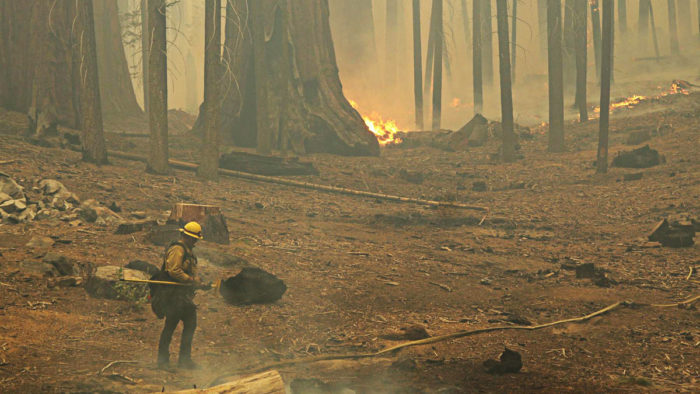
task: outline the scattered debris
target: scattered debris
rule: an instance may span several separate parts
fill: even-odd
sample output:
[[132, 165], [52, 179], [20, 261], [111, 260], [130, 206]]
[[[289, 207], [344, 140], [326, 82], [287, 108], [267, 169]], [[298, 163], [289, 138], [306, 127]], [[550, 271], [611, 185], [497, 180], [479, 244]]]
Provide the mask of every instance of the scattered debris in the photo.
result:
[[498, 361], [491, 359], [486, 360], [483, 364], [486, 369], [486, 372], [490, 374], [498, 374], [515, 373], [519, 372], [522, 367], [522, 357], [518, 352], [510, 350], [506, 347], [504, 351], [500, 356]]
[[221, 282], [220, 293], [227, 302], [234, 305], [263, 304], [268, 303], [272, 303], [280, 299], [286, 291], [287, 287], [285, 283], [274, 275], [267, 272], [259, 268], [251, 267], [245, 267], [238, 275], [229, 278]]
[[649, 147], [649, 145], [644, 145], [646, 146], [630, 151], [620, 151], [615, 157], [612, 162], [612, 166], [624, 168], [647, 168], [661, 164], [665, 162], [665, 158], [656, 150]]

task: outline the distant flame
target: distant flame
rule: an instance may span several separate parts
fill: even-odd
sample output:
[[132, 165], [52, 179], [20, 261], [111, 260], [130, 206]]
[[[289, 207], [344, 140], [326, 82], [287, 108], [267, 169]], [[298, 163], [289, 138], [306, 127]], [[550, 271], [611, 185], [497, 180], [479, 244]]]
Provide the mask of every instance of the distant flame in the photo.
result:
[[[620, 108], [632, 108], [641, 102], [650, 99], [656, 99], [667, 96], [677, 94], [689, 95], [690, 94], [689, 90], [693, 85], [686, 81], [678, 80], [674, 80], [671, 85], [671, 88], [654, 97], [643, 96], [639, 95], [633, 95], [620, 101], [610, 104], [610, 112]], [[598, 106], [594, 108], [594, 113], [600, 113], [600, 107]]]
[[[648, 97], [639, 95], [634, 95], [617, 102], [615, 102], [610, 104], [610, 110], [611, 112], [617, 109], [622, 108], [632, 108]], [[598, 106], [594, 108], [594, 113], [600, 113], [600, 107]]]
[[[369, 116], [361, 115], [367, 127], [376, 137], [380, 145], [399, 144], [403, 141], [397, 135], [399, 129], [394, 120], [390, 120], [384, 121], [380, 115], [375, 111], [372, 111]], [[348, 100], [351, 106], [359, 112], [359, 105], [353, 100]]]

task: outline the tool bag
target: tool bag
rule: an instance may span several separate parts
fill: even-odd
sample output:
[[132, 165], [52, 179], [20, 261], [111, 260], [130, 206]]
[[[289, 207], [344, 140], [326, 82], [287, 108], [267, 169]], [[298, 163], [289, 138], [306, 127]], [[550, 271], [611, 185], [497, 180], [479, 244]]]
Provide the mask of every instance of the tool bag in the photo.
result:
[[[167, 285], [157, 284], [153, 283], [148, 284], [150, 292], [149, 297], [152, 310], [159, 320], [165, 317], [168, 299], [167, 294]], [[150, 280], [165, 281], [172, 281], [172, 278], [166, 273], [164, 264], [158, 272], [151, 276]]]

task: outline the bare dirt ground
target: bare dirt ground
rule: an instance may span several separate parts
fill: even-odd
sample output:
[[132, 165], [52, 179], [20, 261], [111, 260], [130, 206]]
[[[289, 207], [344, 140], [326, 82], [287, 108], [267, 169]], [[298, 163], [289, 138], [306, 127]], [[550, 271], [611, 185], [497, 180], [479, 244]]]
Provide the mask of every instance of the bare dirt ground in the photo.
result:
[[[59, 241], [49, 250], [97, 265], [123, 265], [136, 258], [158, 264], [163, 248], [147, 243], [144, 232], [116, 236], [114, 227], [85, 223], [75, 228], [56, 218], [0, 227], [0, 392], [143, 392], [203, 387], [219, 376], [242, 373], [276, 361], [319, 355], [373, 352], [402, 342], [381, 338], [410, 325], [423, 325], [432, 336], [504, 324], [515, 315], [537, 324], [585, 315], [618, 301], [674, 303], [699, 294], [700, 248], [642, 248], [643, 239], [659, 219], [678, 212], [700, 215], [700, 93], [669, 97], [613, 115], [610, 156], [631, 148], [623, 144], [631, 127], [652, 124], [665, 132], [647, 142], [664, 155], [667, 163], [644, 170], [612, 168], [607, 175], [594, 175], [597, 122], [567, 123], [567, 153], [547, 154], [545, 129], [532, 129], [533, 139], [521, 139], [523, 159], [507, 165], [491, 162], [490, 155], [499, 149], [496, 141], [458, 154], [427, 148], [385, 148], [379, 158], [347, 158], [324, 155], [311, 156], [321, 175], [298, 178], [312, 182], [426, 199], [451, 200], [491, 207], [484, 222], [479, 212], [438, 209], [329, 194], [227, 178], [208, 183], [197, 180], [191, 172], [174, 171], [168, 177], [145, 174], [143, 164], [116, 159], [102, 168], [81, 162], [79, 152], [30, 145], [21, 138], [23, 115], [0, 113], [0, 162], [16, 159], [0, 168], [28, 189], [41, 178], [58, 179], [83, 200], [93, 198], [106, 205], [117, 201], [126, 217], [138, 210], [158, 219], [177, 202], [216, 204], [223, 209], [231, 234], [231, 246], [203, 245], [231, 252], [285, 280], [289, 290], [277, 304], [233, 307], [209, 292], [198, 292], [199, 318], [193, 357], [205, 367], [199, 371], [168, 372], [155, 369], [157, 339], [163, 324], [146, 304], [90, 298], [82, 287], [48, 288], [47, 279], [22, 273], [19, 263], [39, 260], [48, 251], [23, 246], [34, 235], [55, 236]], [[348, 388], [357, 392], [617, 392], [666, 391], [697, 392], [700, 388], [700, 315], [696, 304], [680, 308], [624, 307], [581, 324], [568, 324], [536, 331], [500, 331], [406, 349], [385, 358], [292, 365], [278, 369], [288, 384], [296, 379], [318, 379], [329, 384], [326, 393]], [[487, 375], [481, 362], [498, 356], [506, 346], [522, 355], [524, 366], [518, 374]], [[603, 288], [561, 267], [576, 262], [590, 262], [607, 271], [614, 284]], [[172, 142], [173, 157], [192, 161], [198, 145], [191, 137], [175, 136]], [[108, 134], [108, 144], [115, 149], [144, 152], [145, 140]], [[233, 275], [238, 269], [202, 264], [203, 277], [212, 280]], [[399, 176], [400, 169], [422, 172], [426, 180], [421, 184], [408, 183]], [[115, 365], [99, 377], [98, 372], [115, 359], [136, 362]], [[641, 180], [622, 181], [624, 173], [644, 172]], [[479, 192], [471, 189], [476, 181], [485, 181], [489, 190]]]

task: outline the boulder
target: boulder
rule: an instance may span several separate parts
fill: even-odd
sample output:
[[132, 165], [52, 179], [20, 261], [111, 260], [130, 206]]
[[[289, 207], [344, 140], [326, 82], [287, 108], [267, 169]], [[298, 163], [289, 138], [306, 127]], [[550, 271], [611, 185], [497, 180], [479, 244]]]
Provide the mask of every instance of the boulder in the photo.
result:
[[259, 304], [272, 303], [280, 299], [285, 292], [287, 288], [285, 283], [274, 275], [267, 272], [259, 268], [251, 267], [246, 267], [237, 275], [224, 280], [221, 284], [219, 291], [226, 302], [235, 305]]
[[85, 206], [78, 209], [78, 213], [79, 217], [85, 221], [85, 222], [92, 223], [96, 221], [98, 217], [98, 216], [97, 212], [93, 208], [89, 206]]
[[94, 274], [88, 278], [85, 284], [85, 289], [87, 293], [96, 298], [131, 300], [134, 301], [143, 297], [149, 292], [146, 284], [132, 283], [120, 281], [121, 277], [147, 280], [151, 277], [147, 274], [137, 270], [116, 266], [102, 266], [97, 268]]
[[649, 145], [644, 145], [646, 146], [630, 151], [626, 151], [618, 152], [612, 162], [612, 166], [624, 168], [647, 168], [658, 165], [665, 162], [664, 157], [656, 150], [649, 147]]
[[59, 275], [59, 273], [53, 265], [44, 262], [32, 261], [24, 261], [19, 264], [19, 268], [21, 272], [34, 276], [51, 277], [55, 277]]

